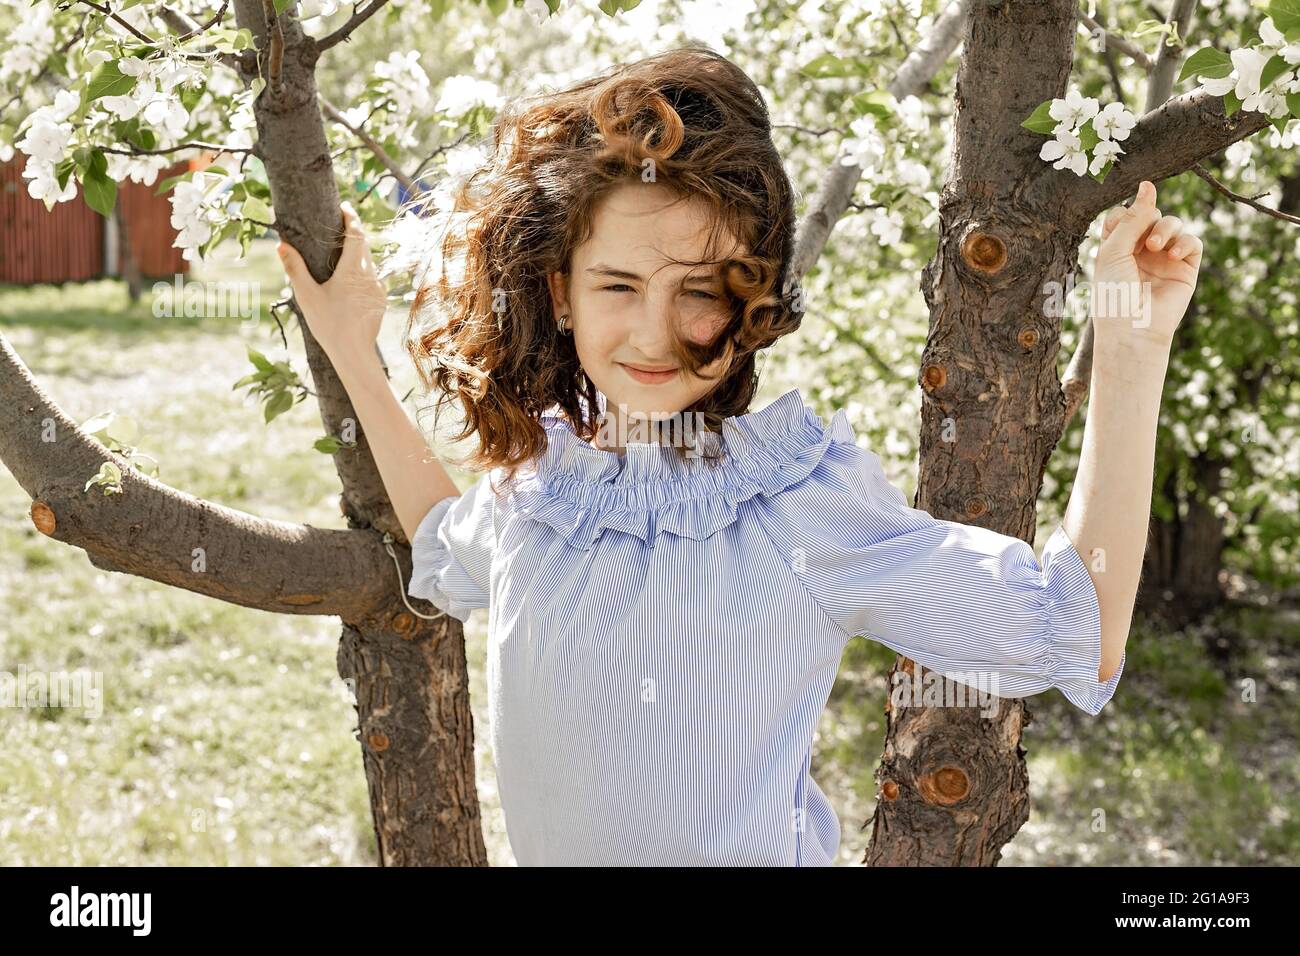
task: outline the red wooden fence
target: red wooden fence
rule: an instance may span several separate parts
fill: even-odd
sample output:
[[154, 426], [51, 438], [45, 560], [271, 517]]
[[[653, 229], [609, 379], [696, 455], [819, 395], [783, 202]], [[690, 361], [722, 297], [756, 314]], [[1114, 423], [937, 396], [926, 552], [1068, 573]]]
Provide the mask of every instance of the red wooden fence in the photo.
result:
[[[28, 194], [28, 180], [21, 178], [27, 157], [19, 151], [10, 162], [0, 164], [0, 282], [25, 284], [48, 282], [82, 281], [107, 274], [105, 258], [105, 219], [86, 205], [80, 195], [72, 201], [55, 204], [51, 210]], [[171, 206], [168, 194], [153, 196], [154, 191], [165, 178], [208, 165], [210, 158], [181, 161], [159, 173], [152, 186], [129, 182], [118, 183], [116, 212], [124, 217], [132, 252], [143, 277], [168, 277], [188, 271], [189, 263], [182, 258], [182, 251], [172, 245], [178, 232], [170, 225]]]

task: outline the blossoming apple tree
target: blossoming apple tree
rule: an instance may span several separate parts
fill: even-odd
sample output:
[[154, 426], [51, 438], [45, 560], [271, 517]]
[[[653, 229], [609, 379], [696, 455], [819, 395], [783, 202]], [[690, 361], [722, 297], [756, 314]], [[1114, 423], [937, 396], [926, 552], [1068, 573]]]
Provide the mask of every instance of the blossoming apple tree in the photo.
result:
[[[727, 51], [770, 90], [776, 105], [836, 117], [826, 130], [789, 122], [791, 175], [809, 189], [792, 267], [818, 337], [803, 344], [828, 370], [810, 393], [838, 405], [854, 401], [864, 359], [886, 389], [897, 387], [906, 342], [865, 336], [837, 310], [857, 281], [831, 235], [874, 237], [866, 307], [884, 312], [906, 300], [919, 270], [930, 324], [915, 383], [923, 395], [918, 508], [1032, 539], [1034, 506], [1051, 453], [1086, 390], [1091, 350], [1085, 324], [1062, 389], [1054, 370], [1063, 317], [1044, 303], [1072, 277], [1092, 222], [1146, 179], [1167, 180], [1268, 129], [1276, 147], [1293, 145], [1298, 0], [1274, 0], [1265, 11], [1237, 11], [1259, 33], [1226, 50], [1210, 43], [1187, 55], [1193, 1], [1173, 0], [1166, 21], [1147, 21], [1129, 34], [1073, 0], [847, 0], [843, 3], [750, 1]], [[294, 245], [322, 281], [338, 259], [340, 193], [376, 223], [393, 211], [380, 183], [441, 193], [482, 156], [462, 143], [486, 133], [500, 101], [499, 86], [477, 77], [494, 64], [490, 43], [481, 43], [471, 70], [431, 90], [417, 51], [391, 50], [393, 30], [416, 22], [436, 28], [457, 0], [367, 0], [347, 7], [327, 0], [145, 3], [140, 0], [8, 0], [13, 26], [0, 44], [0, 161], [23, 155], [28, 193], [50, 206], [80, 196], [102, 215], [113, 211], [118, 182], [152, 183], [176, 158], [211, 149], [235, 161], [161, 182], [186, 259], [202, 258], [221, 242], [247, 243], [270, 227]], [[259, 518], [188, 496], [147, 475], [110, 419], [81, 428], [56, 406], [0, 336], [0, 457], [33, 499], [31, 519], [45, 535], [83, 549], [97, 567], [131, 573], [250, 607], [342, 618], [339, 670], [355, 687], [362, 752], [382, 861], [387, 864], [480, 864], [486, 861], [476, 792], [463, 641], [457, 621], [428, 622], [407, 605], [395, 580], [410, 575], [409, 553], [345, 391], [303, 322], [297, 325], [339, 484], [347, 530], [325, 530]], [[991, 864], [1027, 817], [1027, 777], [1019, 744], [1025, 702], [1007, 699], [993, 723], [961, 709], [891, 713], [869, 863]], [[294, 369], [254, 353], [246, 384], [264, 397], [268, 419], [308, 393]], [[403, 252], [386, 260], [395, 280], [422, 267], [421, 224], [401, 219], [386, 236]], [[492, 13], [548, 21], [589, 13], [562, 0], [487, 0]], [[331, 102], [316, 81], [323, 72], [354, 69], [358, 50], [369, 64], [346, 102]], [[638, 0], [599, 0], [602, 28], [647, 13]], [[1147, 90], [1145, 110], [1128, 109], [1119, 54]], [[1103, 107], [1095, 94], [1102, 63], [1118, 95]], [[1172, 96], [1179, 68], [1200, 87]], [[1243, 198], [1215, 180], [1229, 205], [1246, 209]], [[958, 738], [972, 743], [958, 758], [941, 744]], [[1155, 36], [1159, 50], [1145, 54], [1140, 37]], [[665, 1], [676, 14], [699, 5]], [[963, 462], [983, 461], [978, 481]]]

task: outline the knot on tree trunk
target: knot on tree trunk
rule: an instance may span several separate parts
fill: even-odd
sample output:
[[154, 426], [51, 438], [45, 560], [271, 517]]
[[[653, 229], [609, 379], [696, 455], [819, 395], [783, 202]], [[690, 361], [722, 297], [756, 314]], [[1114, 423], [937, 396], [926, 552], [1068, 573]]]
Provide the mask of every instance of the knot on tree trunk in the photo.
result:
[[1005, 242], [999, 237], [991, 233], [975, 229], [970, 232], [962, 243], [961, 254], [963, 262], [972, 270], [987, 275], [994, 275], [1004, 267], [1007, 261], [1007, 251]]

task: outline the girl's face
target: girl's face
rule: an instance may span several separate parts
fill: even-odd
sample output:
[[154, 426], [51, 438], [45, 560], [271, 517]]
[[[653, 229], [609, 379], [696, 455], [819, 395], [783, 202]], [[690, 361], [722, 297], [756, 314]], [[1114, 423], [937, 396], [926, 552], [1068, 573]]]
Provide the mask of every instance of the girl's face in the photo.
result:
[[[709, 209], [699, 198], [682, 199], [662, 184], [633, 182], [611, 190], [595, 208], [592, 237], [573, 252], [570, 274], [553, 273], [548, 277], [556, 317], [567, 314], [581, 366], [607, 401], [609, 438], [597, 438], [598, 446], [621, 453], [626, 448], [617, 436], [627, 436], [640, 417], [659, 419], [689, 407], [720, 381], [684, 373], [671, 353], [669, 329], [675, 327], [697, 343], [707, 342], [731, 317], [718, 267], [669, 264], [669, 259], [697, 260], [705, 257]], [[715, 376], [728, 356], [724, 355], [702, 371]], [[657, 439], [632, 436], [633, 441]]]

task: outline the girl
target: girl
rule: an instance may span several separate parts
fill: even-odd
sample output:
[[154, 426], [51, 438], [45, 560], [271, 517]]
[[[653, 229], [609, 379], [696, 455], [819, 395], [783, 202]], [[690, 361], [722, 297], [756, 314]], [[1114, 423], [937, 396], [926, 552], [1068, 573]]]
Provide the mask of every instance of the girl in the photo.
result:
[[[801, 315], [785, 291], [795, 223], [793, 192], [771, 137], [767, 107], [752, 80], [720, 55], [693, 46], [648, 58], [505, 111], [496, 123], [491, 159], [455, 191], [436, 273], [421, 284], [406, 337], [425, 384], [446, 401], [458, 400], [483, 476], [462, 495], [392, 394], [373, 347], [387, 301], [356, 213], [344, 207], [347, 237], [337, 271], [319, 286], [291, 247], [281, 249], [300, 308], [350, 394], [414, 556], [409, 592], [464, 622], [474, 608], [488, 608], [491, 736], [509, 839], [518, 864], [830, 865], [838, 854], [840, 822], [809, 772], [812, 739], [848, 639], [861, 634], [969, 687], [1007, 698], [1056, 689], [1094, 716], [1118, 685], [1145, 532], [1162, 367], [1156, 357], [1171, 337], [1194, 284], [1200, 243], [1160, 217], [1148, 182], [1133, 206], [1107, 219], [1097, 281], [1146, 281], [1155, 314], [1144, 323], [1097, 320], [1096, 374], [1081, 466], [1067, 519], [1047, 541], [1040, 564], [1025, 541], [912, 509], [839, 410], [825, 425], [795, 388], [754, 412], [756, 354], [799, 327]], [[1122, 402], [1111, 399], [1102, 368], [1121, 368], [1129, 385]], [[1109, 546], [1108, 572], [1092, 574], [1082, 553]]]

